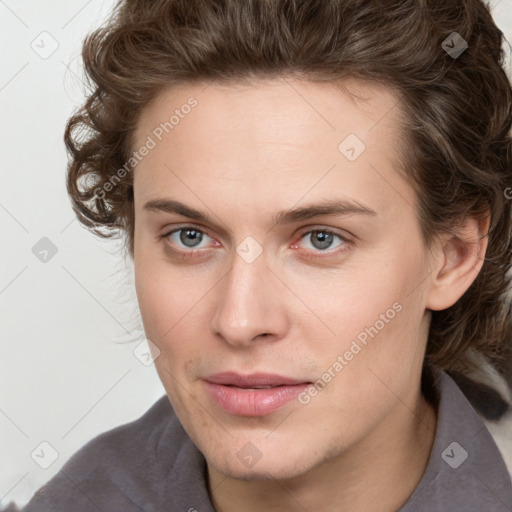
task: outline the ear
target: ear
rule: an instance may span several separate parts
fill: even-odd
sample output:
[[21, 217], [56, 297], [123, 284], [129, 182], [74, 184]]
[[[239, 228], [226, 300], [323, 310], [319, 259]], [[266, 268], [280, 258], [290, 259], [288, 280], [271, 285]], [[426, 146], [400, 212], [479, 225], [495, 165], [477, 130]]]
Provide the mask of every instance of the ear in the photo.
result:
[[485, 218], [466, 217], [462, 223], [456, 227], [451, 235], [440, 236], [437, 243], [432, 252], [433, 262], [433, 272], [431, 276], [431, 285], [427, 295], [426, 308], [432, 310], [444, 310], [455, 304], [471, 285], [482, 268], [488, 243], [488, 233], [490, 222], [490, 214], [488, 210]]

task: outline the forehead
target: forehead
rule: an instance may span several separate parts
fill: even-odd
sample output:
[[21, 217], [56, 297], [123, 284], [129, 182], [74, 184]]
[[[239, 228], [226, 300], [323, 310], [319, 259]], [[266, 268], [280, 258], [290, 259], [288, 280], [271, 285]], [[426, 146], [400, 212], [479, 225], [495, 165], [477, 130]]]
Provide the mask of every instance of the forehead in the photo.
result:
[[[142, 199], [150, 198], [162, 190], [195, 187], [205, 196], [213, 192], [212, 187], [222, 187], [233, 194], [242, 195], [256, 207], [260, 207], [255, 198], [259, 194], [277, 205], [278, 197], [284, 197], [287, 204], [296, 201], [311, 188], [310, 197], [323, 194], [334, 187], [349, 192], [369, 189], [375, 206], [384, 205], [387, 197], [380, 192], [395, 194], [405, 183], [397, 183], [398, 148], [402, 137], [401, 118], [403, 114], [399, 98], [393, 90], [382, 85], [347, 79], [339, 86], [329, 83], [317, 83], [287, 78], [278, 78], [245, 83], [218, 84], [214, 82], [186, 84], [166, 88], [142, 111], [134, 137], [134, 149], [142, 147], [150, 137], [155, 145], [138, 165], [134, 175], [136, 194]], [[408, 195], [413, 202], [410, 189], [399, 195]]]
[[[256, 79], [249, 83], [238, 81], [227, 84], [199, 82], [177, 85], [164, 89], [142, 110], [134, 137], [135, 146], [142, 144], [147, 134], [153, 132], [160, 123], [169, 122], [173, 113], [179, 114], [179, 119], [171, 120], [172, 128], [162, 133], [164, 137], [172, 131], [174, 141], [178, 142], [182, 138], [187, 138], [186, 117], [196, 119], [193, 129], [196, 134], [208, 134], [213, 129], [217, 136], [224, 132], [232, 137], [244, 138], [240, 132], [257, 137], [256, 141], [273, 142], [291, 140], [297, 143], [297, 136], [302, 143], [313, 139], [315, 135], [322, 137], [326, 133], [343, 135], [343, 131], [353, 129], [362, 141], [377, 128], [376, 135], [385, 128], [391, 136], [398, 135], [400, 118], [402, 111], [398, 95], [389, 87], [376, 83], [346, 78], [343, 82], [319, 83], [291, 78]], [[192, 97], [196, 104], [191, 110], [188, 105]], [[207, 143], [210, 137], [205, 137], [202, 143]]]

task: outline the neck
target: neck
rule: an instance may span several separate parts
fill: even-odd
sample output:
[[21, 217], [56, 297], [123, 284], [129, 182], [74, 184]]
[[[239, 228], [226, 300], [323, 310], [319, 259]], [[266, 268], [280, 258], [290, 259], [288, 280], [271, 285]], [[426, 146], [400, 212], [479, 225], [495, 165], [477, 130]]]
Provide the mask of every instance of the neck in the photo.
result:
[[308, 510], [342, 510], [346, 512], [364, 511], [369, 512], [395, 512], [405, 503], [420, 481], [428, 462], [435, 435], [437, 419], [436, 408], [430, 405], [419, 392], [414, 406], [410, 408], [399, 401], [382, 422], [366, 437], [350, 449], [327, 460], [298, 477], [286, 480], [240, 480], [227, 477], [208, 464], [209, 490], [216, 512], [254, 512], [264, 510], [270, 512], [286, 510], [292, 512]]

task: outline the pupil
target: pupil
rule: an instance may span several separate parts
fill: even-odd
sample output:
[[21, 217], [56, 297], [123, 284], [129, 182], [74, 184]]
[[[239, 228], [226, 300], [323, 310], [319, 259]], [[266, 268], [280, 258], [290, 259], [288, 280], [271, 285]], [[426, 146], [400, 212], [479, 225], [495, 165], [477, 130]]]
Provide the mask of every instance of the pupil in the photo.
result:
[[314, 239], [319, 241], [319, 247], [316, 248], [319, 248], [324, 249], [330, 246], [332, 242], [332, 235], [324, 232], [317, 231], [315, 232], [316, 236]]
[[201, 235], [199, 232], [193, 229], [188, 229], [186, 230], [182, 230], [181, 232], [180, 239], [185, 245], [192, 246], [195, 244], [189, 245], [188, 242], [196, 240], [198, 240]]

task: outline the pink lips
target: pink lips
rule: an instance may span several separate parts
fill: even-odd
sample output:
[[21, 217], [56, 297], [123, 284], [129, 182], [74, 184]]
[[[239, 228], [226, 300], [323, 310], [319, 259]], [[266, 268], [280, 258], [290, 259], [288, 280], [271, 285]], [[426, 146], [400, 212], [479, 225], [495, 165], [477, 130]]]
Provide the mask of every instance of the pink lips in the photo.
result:
[[312, 383], [272, 374], [257, 373], [245, 376], [232, 372], [224, 372], [212, 375], [204, 379], [208, 392], [216, 404], [227, 412], [238, 415], [253, 416], [260, 416], [268, 414], [280, 408], [295, 398]]

